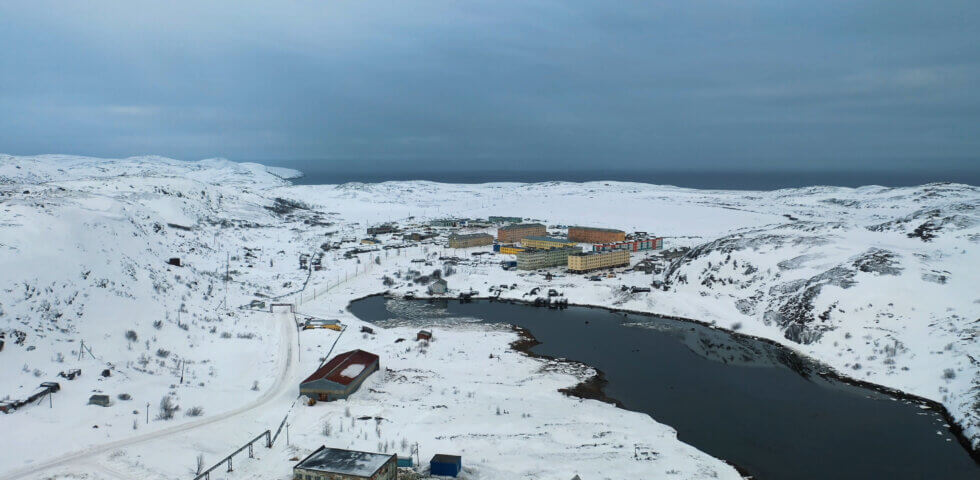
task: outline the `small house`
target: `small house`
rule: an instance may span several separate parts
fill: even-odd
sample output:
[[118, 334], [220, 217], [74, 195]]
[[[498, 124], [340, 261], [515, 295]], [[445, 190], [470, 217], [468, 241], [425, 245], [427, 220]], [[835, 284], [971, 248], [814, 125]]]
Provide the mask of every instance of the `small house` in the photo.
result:
[[432, 339], [432, 335], [431, 331], [425, 330], [420, 330], [417, 334], [417, 341], [422, 340], [428, 341]]
[[372, 353], [361, 350], [354, 350], [339, 354], [318, 369], [299, 385], [300, 394], [321, 401], [330, 401], [347, 398], [358, 389], [366, 378], [379, 369], [379, 357]]
[[428, 293], [433, 295], [438, 294], [445, 294], [448, 289], [448, 282], [444, 279], [440, 278], [432, 282], [428, 287]]
[[293, 480], [395, 480], [397, 476], [397, 456], [393, 454], [372, 453], [322, 446], [294, 466]]
[[430, 461], [430, 472], [432, 475], [436, 475], [456, 477], [461, 472], [461, 457], [459, 456], [442, 454], [436, 454]]
[[104, 407], [108, 407], [111, 403], [110, 399], [108, 395], [100, 394], [94, 394], [89, 398], [88, 404], [92, 405], [96, 405]]
[[362, 326], [360, 331], [363, 333], [374, 334], [374, 333], [373, 329], [367, 326]]
[[170, 265], [180, 267], [181, 265], [181, 259], [177, 257], [172, 257], [171, 259], [170, 257], [167, 263]]
[[397, 460], [397, 466], [401, 468], [411, 468], [415, 465], [411, 456], [403, 457], [398, 455]]

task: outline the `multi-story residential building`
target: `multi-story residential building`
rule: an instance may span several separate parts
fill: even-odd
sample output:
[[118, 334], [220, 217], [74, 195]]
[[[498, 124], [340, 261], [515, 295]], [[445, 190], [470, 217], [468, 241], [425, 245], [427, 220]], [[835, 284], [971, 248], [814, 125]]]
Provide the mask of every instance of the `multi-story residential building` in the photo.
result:
[[508, 254], [515, 255], [520, 252], [524, 252], [525, 248], [512, 245], [500, 245], [499, 250], [499, 254]]
[[489, 245], [493, 244], [494, 238], [492, 235], [484, 233], [474, 233], [472, 234], [453, 234], [449, 236], [448, 241], [449, 248], [465, 248]]
[[568, 270], [574, 272], [585, 272], [599, 269], [625, 266], [629, 266], [630, 254], [629, 250], [615, 250], [606, 252], [592, 252], [574, 253], [568, 256]]
[[627, 235], [622, 230], [603, 228], [574, 226], [568, 227], [568, 239], [575, 242], [594, 243], [609, 243], [613, 242], [624, 241]]
[[605, 243], [593, 245], [593, 251], [602, 252], [616, 250], [640, 251], [647, 250], [658, 250], [663, 248], [663, 237], [645, 237], [643, 238], [635, 238], [618, 242]]
[[512, 243], [520, 241], [522, 238], [534, 236], [543, 236], [547, 235], [547, 231], [545, 225], [538, 223], [523, 223], [504, 226], [498, 228], [497, 238], [500, 243]]
[[581, 249], [578, 247], [568, 246], [564, 247], [545, 249], [536, 249], [530, 248], [516, 254], [517, 260], [517, 268], [523, 270], [536, 270], [536, 269], [567, 265], [569, 255], [575, 253], [580, 253]]
[[575, 246], [577, 242], [570, 241], [566, 238], [542, 236], [530, 236], [521, 239], [521, 243], [524, 247], [545, 249], [550, 248], [555, 248], [567, 246]]

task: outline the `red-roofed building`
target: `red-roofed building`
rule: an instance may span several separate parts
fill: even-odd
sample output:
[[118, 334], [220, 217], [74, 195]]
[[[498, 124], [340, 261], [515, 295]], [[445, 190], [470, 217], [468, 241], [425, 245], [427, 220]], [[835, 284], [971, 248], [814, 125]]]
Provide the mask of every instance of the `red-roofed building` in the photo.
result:
[[300, 394], [322, 401], [329, 401], [346, 398], [358, 389], [362, 382], [375, 371], [379, 369], [380, 364], [378, 355], [361, 350], [354, 350], [339, 354], [318, 369], [306, 379], [300, 383]]

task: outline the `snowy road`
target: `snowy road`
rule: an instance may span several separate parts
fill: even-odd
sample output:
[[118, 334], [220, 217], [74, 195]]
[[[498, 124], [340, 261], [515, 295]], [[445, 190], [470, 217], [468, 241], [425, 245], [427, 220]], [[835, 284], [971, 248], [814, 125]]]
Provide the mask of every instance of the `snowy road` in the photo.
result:
[[[294, 346], [297, 341], [297, 333], [292, 314], [285, 312], [275, 314], [277, 321], [282, 325], [277, 360], [279, 371], [274, 383], [256, 400], [239, 408], [204, 419], [175, 426], [149, 433], [94, 446], [2, 474], [0, 480], [11, 480], [31, 477], [52, 469], [69, 467], [77, 465], [80, 469], [89, 470], [94, 466], [100, 471], [117, 478], [128, 478], [125, 473], [99, 465], [97, 456], [109, 453], [116, 449], [130, 447], [166, 438], [174, 435], [208, 427], [220, 422], [234, 422], [239, 418], [278, 401], [287, 399], [291, 402], [295, 396], [295, 391], [290, 387], [298, 381], [298, 350]], [[246, 440], [247, 435], [243, 432], [242, 441]]]

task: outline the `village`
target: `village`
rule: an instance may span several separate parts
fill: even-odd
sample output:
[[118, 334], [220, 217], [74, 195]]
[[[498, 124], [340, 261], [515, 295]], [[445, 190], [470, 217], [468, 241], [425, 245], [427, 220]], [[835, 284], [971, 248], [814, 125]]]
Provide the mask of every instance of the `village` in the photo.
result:
[[[484, 255], [498, 255], [504, 258], [498, 262], [503, 270], [535, 271], [548, 281], [565, 274], [583, 274], [591, 281], [617, 278], [615, 272], [627, 269], [658, 275], [663, 271], [663, 255], [648, 255], [631, 268], [631, 254], [651, 254], [663, 249], [663, 238], [639, 232], [629, 234], [619, 229], [560, 225], [549, 228], [541, 223], [526, 223], [519, 217], [491, 216], [487, 219], [436, 219], [425, 224], [409, 223], [402, 227], [393, 222], [366, 228], [367, 236], [357, 243], [367, 247], [356, 247], [344, 252], [349, 257], [385, 249], [398, 249], [420, 244], [451, 249], [452, 255], [441, 255], [438, 259], [444, 270], [425, 277], [415, 269], [407, 272], [415, 283], [425, 286], [424, 294], [412, 290], [402, 293], [405, 298], [444, 298], [451, 293], [447, 279], [443, 277], [462, 264], [472, 264], [475, 258], [482, 266], [492, 262], [483, 259]], [[322, 446], [293, 466], [294, 480], [337, 480], [417, 478], [420, 473], [441, 477], [456, 477], [463, 471], [461, 454], [435, 453], [424, 470], [417, 449], [397, 454], [358, 451]], [[381, 368], [381, 358], [375, 353], [358, 349], [337, 354], [323, 363], [299, 385], [300, 404], [313, 407], [318, 403], [345, 400], [356, 394], [365, 380]], [[529, 291], [534, 305], [563, 309], [569, 302], [558, 291], [551, 289], [544, 295], [538, 296], [540, 288]], [[342, 333], [347, 327], [340, 320], [307, 316], [301, 327], [302, 331], [324, 329]], [[321, 268], [320, 257], [300, 257], [300, 269]], [[422, 329], [416, 333], [414, 340], [427, 347], [433, 339], [432, 330]], [[650, 285], [621, 287], [633, 293], [649, 292], [660, 283], [654, 280]], [[460, 301], [469, 301], [480, 296], [480, 291], [469, 289], [455, 294]], [[508, 285], [490, 286], [486, 295], [496, 299]], [[362, 326], [359, 332], [366, 335], [376, 333], [372, 327]], [[412, 263], [433, 266], [433, 261], [423, 258]], [[342, 248], [345, 242], [339, 242], [323, 249]], [[486, 232], [496, 227], [496, 235]], [[391, 285], [391, 279], [386, 277], [385, 285]], [[581, 480], [577, 474], [572, 480]]]

